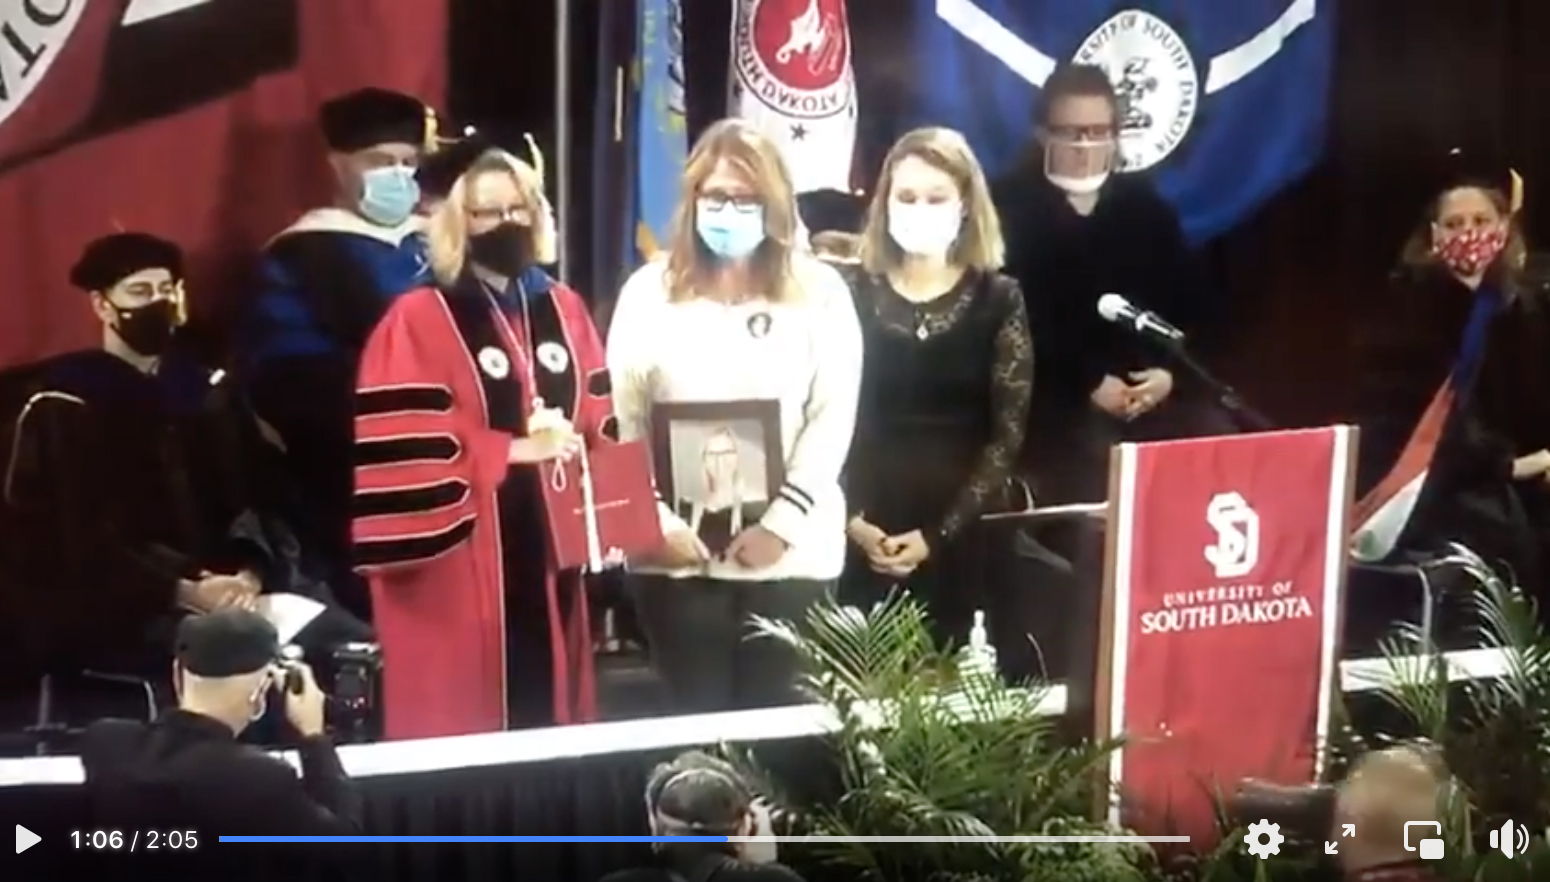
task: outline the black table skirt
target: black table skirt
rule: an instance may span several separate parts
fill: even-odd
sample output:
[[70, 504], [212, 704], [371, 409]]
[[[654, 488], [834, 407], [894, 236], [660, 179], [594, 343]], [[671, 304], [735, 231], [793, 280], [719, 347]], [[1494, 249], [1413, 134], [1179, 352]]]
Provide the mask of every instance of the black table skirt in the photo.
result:
[[[343, 880], [370, 882], [501, 880], [515, 882], [594, 882], [607, 872], [648, 862], [651, 852], [646, 844], [435, 844], [403, 843], [320, 845], [223, 844], [215, 841], [217, 834], [242, 835], [244, 831], [203, 831], [198, 853], [147, 860], [144, 855], [88, 860], [70, 850], [70, 831], [86, 827], [88, 810], [83, 789], [77, 786], [0, 787], [0, 819], [15, 819], [42, 837], [42, 842], [23, 855], [0, 854], [0, 879], [134, 879], [146, 882], [219, 876], [220, 882], [230, 879]], [[366, 802], [366, 836], [648, 836], [642, 792], [653, 765], [681, 752], [682, 747], [655, 753], [622, 753], [566, 760], [360, 779]], [[802, 742], [771, 742], [758, 746], [759, 761], [786, 782], [809, 776], [797, 787], [815, 791], [826, 776], [821, 743], [813, 738]]]

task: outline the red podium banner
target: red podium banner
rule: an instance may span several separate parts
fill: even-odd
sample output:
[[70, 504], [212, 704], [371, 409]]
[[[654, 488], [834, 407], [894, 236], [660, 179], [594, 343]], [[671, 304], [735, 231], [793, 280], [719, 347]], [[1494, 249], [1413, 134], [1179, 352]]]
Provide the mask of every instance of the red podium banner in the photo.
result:
[[1128, 742], [1112, 759], [1111, 774], [1120, 791], [1110, 819], [1149, 835], [1189, 835], [1196, 846], [1216, 839], [1215, 805], [1219, 795], [1230, 795], [1241, 778], [1250, 776], [1281, 783], [1309, 783], [1318, 774], [1338, 678], [1338, 649], [1356, 430], [1333, 428], [1118, 446], [1112, 458], [1108, 552], [1096, 731]]

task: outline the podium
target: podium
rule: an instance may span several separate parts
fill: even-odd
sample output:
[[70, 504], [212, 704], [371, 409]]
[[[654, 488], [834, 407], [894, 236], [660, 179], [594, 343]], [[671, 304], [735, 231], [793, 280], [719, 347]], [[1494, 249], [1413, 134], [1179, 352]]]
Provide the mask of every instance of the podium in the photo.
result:
[[1217, 838], [1216, 799], [1246, 777], [1303, 785], [1319, 777], [1336, 701], [1357, 432], [1353, 427], [1336, 427], [1121, 445], [1112, 452], [1094, 708], [1097, 738], [1123, 738], [1125, 743], [1112, 757], [1109, 772], [1119, 794], [1106, 808], [1110, 821], [1150, 835], [1189, 835], [1196, 850]]

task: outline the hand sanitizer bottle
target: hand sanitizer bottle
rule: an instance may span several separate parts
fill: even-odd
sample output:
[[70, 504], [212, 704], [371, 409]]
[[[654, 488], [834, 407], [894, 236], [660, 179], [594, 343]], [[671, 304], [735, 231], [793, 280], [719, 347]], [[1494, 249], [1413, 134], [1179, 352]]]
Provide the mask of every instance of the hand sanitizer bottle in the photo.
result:
[[984, 610], [976, 610], [974, 614], [968, 642], [960, 659], [960, 676], [995, 676], [999, 673], [995, 648], [990, 645]]

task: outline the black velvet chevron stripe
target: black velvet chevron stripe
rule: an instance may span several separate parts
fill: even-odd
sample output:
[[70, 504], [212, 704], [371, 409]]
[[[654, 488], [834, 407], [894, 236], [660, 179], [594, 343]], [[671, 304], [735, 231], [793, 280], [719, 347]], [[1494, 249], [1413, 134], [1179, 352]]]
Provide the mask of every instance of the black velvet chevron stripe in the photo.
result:
[[611, 375], [607, 369], [597, 369], [589, 373], [586, 380], [587, 394], [601, 398], [610, 396], [612, 392]]
[[357, 392], [355, 397], [356, 415], [369, 416], [403, 412], [429, 412], [442, 413], [450, 411], [453, 403], [451, 392], [446, 387], [432, 386], [408, 386], [402, 387], [364, 390]]
[[616, 442], [620, 439], [618, 422], [615, 416], [611, 415], [605, 418], [600, 427], [600, 433], [607, 440]]
[[475, 521], [471, 518], [446, 530], [430, 535], [398, 540], [356, 542], [353, 551], [355, 564], [366, 567], [410, 563], [432, 559], [451, 550], [469, 538], [475, 527]]
[[357, 466], [372, 466], [399, 463], [432, 461], [437, 462], [449, 462], [455, 459], [462, 449], [454, 437], [439, 435], [428, 435], [357, 441], [354, 446], [354, 460]]
[[352, 515], [357, 518], [424, 513], [454, 505], [464, 500], [469, 495], [469, 486], [461, 480], [451, 479], [430, 486], [388, 491], [356, 492], [352, 501]]

